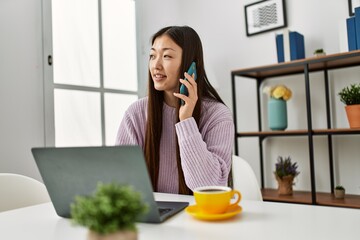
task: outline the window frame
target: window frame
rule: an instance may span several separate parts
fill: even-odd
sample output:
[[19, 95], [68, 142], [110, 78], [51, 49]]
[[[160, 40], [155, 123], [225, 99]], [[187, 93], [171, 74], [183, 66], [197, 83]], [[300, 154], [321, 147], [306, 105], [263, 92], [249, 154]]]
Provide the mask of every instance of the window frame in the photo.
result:
[[[44, 119], [45, 127], [44, 145], [48, 147], [52, 147], [56, 146], [55, 137], [55, 120], [54, 97], [54, 93], [55, 89], [72, 90], [100, 93], [101, 123], [101, 142], [104, 147], [106, 143], [105, 108], [105, 94], [110, 93], [132, 95], [139, 97], [139, 70], [137, 67], [137, 78], [138, 86], [137, 91], [122, 90], [104, 87], [103, 57], [102, 26], [102, 17], [101, 0], [98, 0], [99, 41], [99, 59], [100, 81], [100, 86], [98, 87], [83, 86], [66, 84], [54, 83], [53, 58], [53, 45], [52, 22], [52, 0], [42, 0], [42, 27], [43, 37], [42, 42], [43, 50], [42, 48], [43, 66], [44, 103]], [[138, 54], [136, 51], [137, 59], [137, 64], [139, 61]], [[136, 36], [136, 46], [138, 46], [138, 40]], [[137, 28], [134, 31], [137, 37]], [[136, 0], [135, 2], [135, 8], [136, 10]], [[136, 11], [135, 16], [136, 18]]]

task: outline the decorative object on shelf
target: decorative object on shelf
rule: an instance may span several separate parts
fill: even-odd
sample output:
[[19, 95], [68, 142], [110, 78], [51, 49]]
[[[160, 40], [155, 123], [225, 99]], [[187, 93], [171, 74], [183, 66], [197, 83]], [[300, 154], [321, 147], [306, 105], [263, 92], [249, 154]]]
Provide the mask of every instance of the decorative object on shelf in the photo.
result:
[[[351, 8], [351, 1], [354, 2], [354, 0], [349, 0], [349, 5], [350, 17], [346, 19], [347, 34], [348, 44], [348, 49], [349, 51], [358, 50], [360, 49], [360, 0], [355, 0], [358, 2], [356, 3], [355, 3], [357, 7], [354, 7], [354, 5]], [[355, 16], [350, 16], [353, 15]]]
[[360, 48], [360, 4], [358, 3], [359, 4], [358, 7], [356, 7], [354, 11], [355, 13], [355, 28], [356, 42], [357, 50], [359, 50]]
[[300, 172], [297, 170], [298, 166], [296, 162], [292, 163], [291, 160], [290, 156], [286, 157], [279, 156], [275, 165], [275, 169], [274, 174], [278, 183], [278, 194], [281, 195], [292, 195], [293, 191], [294, 179]]
[[268, 102], [268, 124], [270, 129], [272, 130], [276, 130], [281, 131], [286, 129], [287, 127], [287, 106], [286, 101], [282, 99], [270, 98]]
[[355, 18], [354, 16], [346, 19], [347, 33], [348, 47], [348, 51], [358, 50], [356, 49], [358, 49], [356, 33], [356, 27]]
[[340, 100], [342, 103], [346, 104], [345, 108], [350, 128], [360, 128], [360, 83], [356, 84], [351, 84], [350, 87], [348, 86], [344, 88], [339, 92]]
[[137, 240], [137, 234], [135, 222], [140, 215], [146, 212], [147, 206], [142, 201], [140, 193], [134, 191], [132, 187], [125, 185], [121, 185], [114, 183], [105, 184], [99, 183], [93, 195], [89, 196], [77, 196], [74, 203], [71, 206], [71, 215], [73, 223], [89, 228], [88, 236], [88, 240]]
[[290, 99], [292, 95], [292, 94], [291, 90], [284, 85], [277, 85], [273, 87], [267, 86], [263, 90], [270, 98], [268, 102], [268, 124], [270, 129], [273, 130], [285, 130], [287, 127], [287, 106], [286, 101]]
[[345, 188], [343, 186], [339, 185], [337, 185], [334, 190], [335, 198], [339, 199], [343, 199], [345, 195]]
[[276, 46], [278, 62], [286, 62], [305, 58], [305, 51], [304, 36], [301, 34], [295, 31], [289, 31], [288, 29], [284, 29], [282, 34], [276, 34], [275, 41], [276, 39]]
[[319, 49], [317, 49], [312, 53], [316, 56], [325, 56], [326, 55], [325, 51], [321, 48]]
[[246, 31], [247, 36], [251, 36], [257, 34], [281, 28], [287, 26], [285, 0], [263, 0], [244, 6], [245, 13]]

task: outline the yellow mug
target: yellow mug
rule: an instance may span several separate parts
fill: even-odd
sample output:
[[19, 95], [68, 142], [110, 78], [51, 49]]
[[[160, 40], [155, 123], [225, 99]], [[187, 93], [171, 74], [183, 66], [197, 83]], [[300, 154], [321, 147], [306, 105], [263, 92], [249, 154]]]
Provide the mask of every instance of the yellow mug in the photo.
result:
[[[230, 187], [220, 186], [205, 186], [203, 187], [199, 187], [193, 190], [196, 205], [200, 212], [208, 214], [221, 214], [227, 212], [228, 208], [236, 205], [240, 202], [242, 197], [240, 192], [236, 190], [232, 190]], [[235, 195], [237, 195], [237, 200], [233, 203], [231, 203], [231, 198]]]

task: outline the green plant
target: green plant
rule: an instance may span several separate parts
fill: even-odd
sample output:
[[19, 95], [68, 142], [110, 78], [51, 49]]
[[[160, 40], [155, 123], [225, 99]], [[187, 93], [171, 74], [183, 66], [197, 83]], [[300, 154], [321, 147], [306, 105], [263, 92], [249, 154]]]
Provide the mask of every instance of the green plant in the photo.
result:
[[337, 190], [345, 190], [345, 189], [342, 185], [338, 185], [334, 188]]
[[295, 177], [301, 172], [297, 171], [298, 166], [296, 162], [292, 163], [291, 160], [290, 156], [286, 157], [279, 156], [275, 165], [275, 169], [274, 174], [280, 178], [281, 179], [286, 176], [291, 176]]
[[114, 183], [106, 184], [98, 183], [96, 190], [91, 196], [76, 196], [75, 201], [71, 206], [71, 215], [73, 223], [84, 226], [95, 232], [103, 235], [113, 233], [120, 230], [127, 230], [136, 231], [135, 221], [140, 215], [146, 212], [147, 206], [142, 201], [140, 193], [134, 191], [132, 187], [125, 185], [121, 185]]
[[316, 49], [313, 54], [316, 54], [325, 53], [323, 49], [321, 48], [317, 49]]
[[356, 84], [351, 84], [350, 87], [348, 86], [344, 88], [339, 92], [340, 100], [342, 102], [347, 105], [349, 105], [360, 104], [360, 83]]

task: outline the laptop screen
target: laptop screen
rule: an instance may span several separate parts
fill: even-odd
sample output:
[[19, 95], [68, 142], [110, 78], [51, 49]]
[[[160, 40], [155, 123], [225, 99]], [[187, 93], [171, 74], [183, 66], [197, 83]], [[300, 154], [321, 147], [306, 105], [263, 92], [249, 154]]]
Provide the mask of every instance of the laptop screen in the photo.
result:
[[162, 220], [157, 209], [157, 205], [154, 199], [153, 191], [142, 150], [139, 146], [116, 146], [114, 147], [79, 147], [57, 148], [33, 148], [32, 152], [55, 209], [58, 215], [64, 217], [70, 217], [70, 204], [73, 202], [76, 195], [80, 195], [84, 196], [91, 195], [95, 190], [98, 182], [107, 183], [114, 182], [133, 186], [135, 190], [141, 193], [144, 201], [149, 205], [150, 211], [139, 220], [142, 222], [161, 222]]

